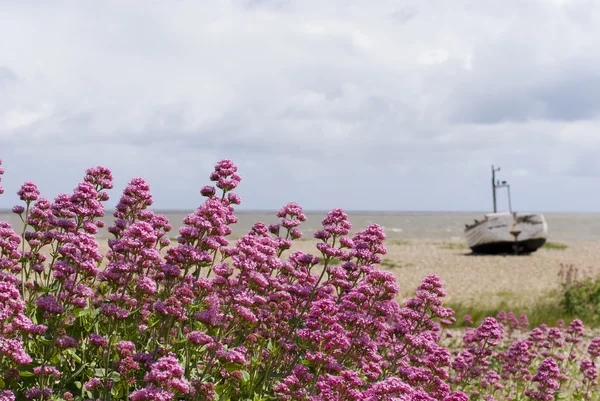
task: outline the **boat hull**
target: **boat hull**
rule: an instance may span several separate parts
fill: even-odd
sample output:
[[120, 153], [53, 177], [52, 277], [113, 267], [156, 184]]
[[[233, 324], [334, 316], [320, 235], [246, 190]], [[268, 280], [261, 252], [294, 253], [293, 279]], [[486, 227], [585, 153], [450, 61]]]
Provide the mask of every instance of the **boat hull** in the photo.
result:
[[534, 252], [545, 244], [546, 240], [545, 238], [537, 238], [523, 241], [511, 242], [494, 242], [476, 245], [474, 245], [471, 249], [473, 253], [482, 254], [526, 254]]
[[465, 233], [468, 245], [474, 253], [489, 254], [525, 254], [533, 252], [543, 246], [547, 238], [547, 224], [543, 215], [539, 214], [496, 213], [486, 215], [484, 220], [467, 227]]

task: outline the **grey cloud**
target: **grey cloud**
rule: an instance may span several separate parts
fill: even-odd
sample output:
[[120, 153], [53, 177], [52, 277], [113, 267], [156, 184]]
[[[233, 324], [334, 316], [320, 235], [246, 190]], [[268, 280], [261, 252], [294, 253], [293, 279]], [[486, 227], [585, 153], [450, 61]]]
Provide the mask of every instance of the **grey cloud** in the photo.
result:
[[595, 118], [600, 114], [600, 73], [595, 69], [590, 68], [587, 60], [580, 60], [573, 68], [569, 68], [561, 72], [554, 82], [550, 82], [542, 87], [533, 92], [533, 96], [545, 106], [544, 118], [570, 121]]
[[490, 87], [487, 91], [485, 85], [472, 95], [467, 91], [455, 95], [461, 97], [462, 103], [452, 117], [453, 121], [482, 124], [495, 124], [505, 122], [525, 122], [531, 120], [537, 120], [577, 121], [596, 118], [600, 113], [600, 74], [586, 66], [590, 62], [586, 60], [562, 68], [552, 76], [539, 83], [533, 85], [527, 82], [532, 77], [524, 75], [520, 85], [513, 82], [505, 88]]
[[[461, 1], [448, 7], [441, 1], [329, 1], [305, 0], [137, 2], [128, 3], [102, 2], [44, 8], [55, 19], [28, 12], [29, 5], [14, 6], [17, 20], [0, 25], [0, 36], [12, 39], [0, 42], [0, 53], [14, 75], [9, 96], [0, 97], [0, 157], [7, 159], [7, 186], [26, 179], [41, 180], [49, 191], [71, 189], [88, 166], [102, 164], [112, 167], [121, 187], [133, 176], [143, 175], [151, 182], [159, 207], [193, 207], [212, 165], [222, 157], [236, 161], [244, 178], [240, 191], [248, 208], [274, 208], [295, 199], [309, 208], [344, 207], [358, 209], [475, 209], [487, 206], [488, 165], [500, 164], [515, 187], [515, 196], [523, 207], [596, 209], [597, 192], [585, 199], [572, 199], [580, 183], [597, 183], [595, 150], [600, 144], [593, 136], [598, 130], [598, 41], [600, 23], [594, 2], [508, 1], [504, 3]], [[39, 26], [43, 36], [35, 31], [20, 31], [19, 26]], [[511, 175], [511, 171], [528, 171], [528, 176]], [[35, 120], [37, 110], [51, 110]], [[0, 197], [0, 208], [9, 202]], [[547, 184], [558, 177], [556, 187]]]
[[[600, 62], [597, 56], [600, 47], [597, 42], [592, 40], [593, 20], [581, 16], [593, 14], [598, 10], [598, 3], [585, 1], [559, 3], [549, 2], [509, 2], [503, 10], [496, 10], [502, 18], [490, 19], [491, 26], [496, 25], [495, 34], [486, 39], [478, 38], [471, 50], [472, 64], [471, 69], [461, 71], [455, 77], [448, 103], [447, 116], [450, 121], [462, 123], [495, 124], [510, 122], [526, 123], [533, 120], [564, 121], [576, 121], [596, 118], [600, 102], [597, 67]], [[478, 10], [486, 8], [479, 2]]]
[[94, 115], [91, 111], [85, 111], [83, 112], [77, 112], [71, 113], [65, 116], [60, 122], [60, 130], [68, 132], [74, 134], [77, 132], [83, 132], [87, 131], [91, 127], [93, 123]]
[[567, 174], [573, 176], [580, 177], [593, 178], [600, 179], [600, 160], [597, 153], [597, 149], [589, 149], [584, 151], [578, 152], [577, 156], [571, 168], [568, 169]]
[[2, 90], [6, 89], [11, 85], [16, 83], [18, 79], [18, 77], [14, 71], [9, 68], [5, 66], [0, 65], [0, 90]]
[[259, 9], [263, 8], [280, 10], [284, 8], [290, 4], [291, 0], [238, 0], [234, 1], [242, 7], [250, 9]]
[[418, 15], [419, 11], [417, 7], [412, 5], [408, 5], [403, 7], [397, 11], [393, 12], [391, 16], [393, 20], [401, 24], [405, 24], [413, 19]]
[[494, 92], [474, 96], [464, 103], [452, 117], [453, 121], [461, 123], [488, 124], [496, 124], [506, 122], [525, 122], [532, 119], [537, 119], [543, 116], [545, 112], [542, 105], [536, 102], [536, 99], [523, 94], [511, 92], [509, 93], [495, 93]]

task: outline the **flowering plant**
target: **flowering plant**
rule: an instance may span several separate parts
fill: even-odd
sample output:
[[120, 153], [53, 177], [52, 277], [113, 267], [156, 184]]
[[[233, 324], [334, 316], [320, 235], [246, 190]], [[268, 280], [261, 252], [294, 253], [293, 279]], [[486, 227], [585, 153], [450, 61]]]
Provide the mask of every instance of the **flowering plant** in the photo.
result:
[[[205, 202], [184, 220], [175, 245], [167, 236], [172, 228], [166, 217], [149, 210], [153, 200], [147, 182], [135, 177], [125, 189], [114, 212], [115, 222], [108, 230], [113, 236], [104, 255], [94, 235], [103, 226], [104, 206], [113, 185], [111, 171], [102, 167], [91, 168], [71, 195], [64, 194], [51, 201], [41, 197], [36, 185], [27, 181], [17, 193], [23, 204], [12, 208], [24, 224], [19, 234], [6, 222], [0, 224], [0, 401], [19, 400], [275, 400], [415, 400], [464, 401], [468, 399], [550, 399], [562, 389], [589, 400], [597, 386], [595, 358], [600, 354], [600, 339], [593, 339], [588, 349], [592, 358], [582, 360], [578, 370], [573, 368], [584, 331], [579, 322], [562, 329], [536, 328], [526, 339], [505, 345], [504, 329], [520, 332], [526, 324], [504, 316], [485, 319], [481, 326], [465, 333], [462, 346], [455, 350], [445, 346], [444, 328], [454, 323], [453, 311], [443, 306], [444, 290], [438, 276], [426, 276], [413, 297], [399, 304], [395, 276], [376, 268], [385, 252], [383, 229], [375, 224], [352, 235], [348, 216], [340, 209], [331, 210], [314, 236], [318, 240], [316, 256], [293, 250], [293, 241], [303, 236], [299, 226], [307, 219], [299, 205], [290, 202], [277, 212], [280, 224], [255, 223], [250, 232], [232, 244], [228, 238], [237, 219], [233, 210], [242, 200], [233, 192], [241, 180], [232, 161], [222, 160], [209, 177], [216, 184], [200, 189]], [[568, 373], [571, 383], [564, 386]]]

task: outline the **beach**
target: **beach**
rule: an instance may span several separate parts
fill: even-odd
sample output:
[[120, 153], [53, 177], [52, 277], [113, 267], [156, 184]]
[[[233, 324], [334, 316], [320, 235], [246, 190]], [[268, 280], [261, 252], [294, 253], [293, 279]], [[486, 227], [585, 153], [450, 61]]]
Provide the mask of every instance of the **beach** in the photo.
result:
[[[552, 295], [552, 292], [560, 288], [561, 279], [559, 275], [562, 266], [572, 265], [578, 268], [580, 275], [591, 274], [600, 275], [600, 267], [597, 262], [600, 254], [600, 241], [580, 241], [560, 242], [567, 247], [563, 249], [540, 248], [537, 252], [527, 255], [472, 255], [465, 242], [457, 239], [452, 241], [434, 240], [386, 240], [387, 254], [383, 256], [381, 268], [391, 272], [396, 276], [401, 289], [400, 293], [402, 297], [411, 296], [422, 279], [429, 274], [436, 274], [443, 280], [445, 290], [448, 294], [447, 300], [454, 303], [479, 304], [483, 302], [489, 306], [497, 305], [503, 302], [516, 307], [524, 307]], [[295, 247], [306, 252], [317, 252], [315, 246], [317, 242], [313, 240], [298, 241]]]

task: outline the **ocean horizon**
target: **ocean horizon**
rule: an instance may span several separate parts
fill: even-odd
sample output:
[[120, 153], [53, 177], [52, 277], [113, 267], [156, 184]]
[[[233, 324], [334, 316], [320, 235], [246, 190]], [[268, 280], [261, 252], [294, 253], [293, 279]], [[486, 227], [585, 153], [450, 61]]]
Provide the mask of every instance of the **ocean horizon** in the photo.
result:
[[[465, 225], [471, 223], [476, 219], [481, 219], [488, 211], [373, 211], [347, 210], [352, 226], [352, 233], [360, 230], [371, 224], [377, 224], [383, 227], [388, 238], [392, 240], [457, 240], [462, 239]], [[595, 241], [600, 240], [600, 213], [578, 212], [542, 212], [545, 216], [548, 223], [549, 240], [564, 241]], [[236, 215], [240, 221], [232, 226], [232, 237], [240, 237], [249, 231], [253, 224], [259, 221], [269, 224], [277, 223], [276, 210], [237, 210]], [[305, 234], [305, 238], [310, 237], [321, 228], [321, 221], [326, 215], [328, 211], [324, 210], [306, 210], [307, 221], [300, 226], [301, 231]], [[176, 237], [184, 217], [194, 210], [169, 210], [151, 209], [157, 213], [164, 214], [169, 220], [173, 227], [170, 236]], [[9, 221], [15, 230], [22, 230], [22, 224], [18, 216], [6, 209], [0, 211], [0, 221]], [[107, 227], [113, 224], [114, 219], [112, 215], [113, 210], [107, 210], [106, 215], [103, 219]], [[97, 235], [100, 240], [112, 237], [104, 227]]]

